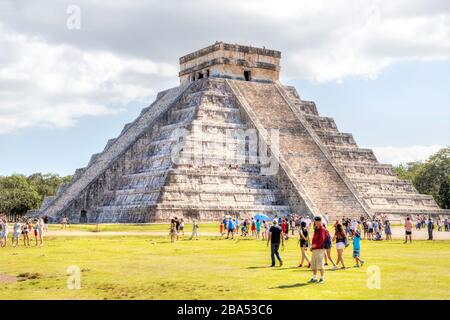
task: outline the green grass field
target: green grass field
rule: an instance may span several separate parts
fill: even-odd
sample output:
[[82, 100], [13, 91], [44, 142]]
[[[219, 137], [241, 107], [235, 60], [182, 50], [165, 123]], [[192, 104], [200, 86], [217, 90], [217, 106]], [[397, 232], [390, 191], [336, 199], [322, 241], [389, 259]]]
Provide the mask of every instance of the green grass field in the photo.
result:
[[[9, 247], [0, 249], [0, 285], [0, 299], [323, 299], [450, 299], [450, 241], [416, 241], [411, 245], [403, 245], [401, 241], [381, 242], [362, 241], [362, 256], [368, 263], [362, 268], [326, 272], [326, 284], [306, 285], [312, 273], [307, 268], [297, 269], [299, 254], [297, 240], [293, 238], [288, 241], [286, 249], [282, 253], [285, 263], [283, 267], [270, 268], [269, 250], [262, 241], [248, 240], [227, 240], [216, 237], [203, 237], [198, 241], [181, 240], [171, 244], [167, 238], [159, 236], [106, 236], [98, 237], [94, 235], [86, 237], [48, 237], [44, 247], [16, 248]], [[81, 288], [76, 290], [67, 289], [68, 266], [78, 266], [81, 271]], [[369, 276], [367, 270], [372, 267], [380, 268], [381, 289], [369, 289], [367, 283]], [[347, 266], [354, 266], [349, 247], [345, 253]], [[152, 230], [166, 230], [168, 225], [143, 225]], [[100, 228], [132, 229], [136, 226], [111, 225]], [[213, 231], [217, 229], [215, 225], [204, 226]], [[89, 228], [94, 226], [77, 226], [72, 229]]]

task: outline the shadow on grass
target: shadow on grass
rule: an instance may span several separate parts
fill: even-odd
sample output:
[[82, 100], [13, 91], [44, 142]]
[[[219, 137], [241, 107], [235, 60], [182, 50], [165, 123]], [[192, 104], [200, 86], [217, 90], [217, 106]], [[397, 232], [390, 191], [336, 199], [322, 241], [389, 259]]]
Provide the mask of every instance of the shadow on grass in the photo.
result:
[[268, 289], [286, 289], [302, 287], [310, 285], [309, 283], [297, 283], [293, 284], [285, 285], [280, 285], [275, 287], [271, 287]]

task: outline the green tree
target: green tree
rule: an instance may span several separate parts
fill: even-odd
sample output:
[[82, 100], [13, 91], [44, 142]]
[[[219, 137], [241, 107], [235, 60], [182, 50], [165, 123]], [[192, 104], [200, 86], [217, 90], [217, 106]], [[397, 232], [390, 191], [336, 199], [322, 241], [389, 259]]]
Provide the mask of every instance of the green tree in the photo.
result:
[[449, 188], [450, 188], [449, 182], [450, 168], [450, 148], [443, 148], [429, 158], [425, 163], [423, 168], [419, 171], [417, 176], [414, 181], [414, 183], [419, 192], [433, 195], [434, 198], [441, 207], [446, 209], [450, 208]]
[[394, 169], [399, 178], [412, 180], [413, 184], [420, 193], [428, 194], [433, 196], [435, 200], [441, 208], [450, 209], [450, 147], [441, 149], [424, 162], [415, 162], [397, 166]]
[[47, 196], [51, 196], [55, 194], [59, 186], [63, 183], [67, 183], [71, 181], [71, 176], [62, 177], [57, 174], [47, 173], [48, 174], [36, 173], [31, 175], [27, 178], [28, 182], [35, 187], [40, 196], [41, 201]]
[[25, 214], [28, 210], [35, 209], [40, 205], [40, 197], [34, 186], [30, 185], [24, 175], [13, 174], [13, 175], [5, 177], [0, 176], [0, 213], [6, 214], [21, 215]]

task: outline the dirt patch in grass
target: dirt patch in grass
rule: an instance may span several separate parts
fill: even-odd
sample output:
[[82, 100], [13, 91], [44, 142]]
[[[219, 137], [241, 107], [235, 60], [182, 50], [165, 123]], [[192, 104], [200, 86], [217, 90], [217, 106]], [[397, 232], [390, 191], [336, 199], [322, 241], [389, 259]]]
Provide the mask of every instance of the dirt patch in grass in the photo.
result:
[[28, 273], [22, 273], [17, 276], [17, 281], [23, 281], [28, 280], [39, 279], [43, 277], [43, 275], [39, 273], [30, 273], [26, 272]]
[[0, 273], [0, 284], [4, 284], [13, 283], [18, 281], [18, 277], [8, 275]]

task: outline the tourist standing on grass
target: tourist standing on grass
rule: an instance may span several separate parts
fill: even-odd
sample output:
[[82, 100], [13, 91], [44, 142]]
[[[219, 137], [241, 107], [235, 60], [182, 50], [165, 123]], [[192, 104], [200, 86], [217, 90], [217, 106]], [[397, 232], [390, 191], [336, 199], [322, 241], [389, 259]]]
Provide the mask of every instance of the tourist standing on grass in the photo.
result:
[[44, 232], [48, 232], [48, 226], [49, 220], [48, 216], [44, 216], [42, 219], [43, 223], [43, 230]]
[[191, 240], [195, 237], [196, 240], [198, 240], [198, 235], [199, 237], [198, 232], [199, 226], [196, 220], [193, 220], [193, 228], [192, 233], [190, 237], [190, 241]]
[[411, 244], [412, 242], [412, 230], [413, 224], [412, 226], [411, 218], [409, 217], [407, 217], [405, 221], [404, 228], [405, 226], [405, 245], [408, 241], [408, 237]]
[[43, 234], [43, 229], [42, 224], [40, 219], [35, 219], [34, 230], [35, 240], [36, 246], [42, 246], [43, 244], [43, 237], [42, 232]]
[[345, 265], [343, 257], [343, 252], [346, 246], [347, 246], [348, 240], [344, 230], [342, 224], [337, 224], [335, 228], [335, 233], [333, 238], [333, 242], [334, 240], [336, 244], [337, 254], [338, 258], [337, 259], [335, 269], [337, 269], [337, 265], [342, 264], [342, 269], [345, 269]]
[[364, 262], [360, 257], [361, 243], [360, 245], [361, 236], [359, 231], [353, 231], [353, 258], [355, 259], [356, 263], [355, 267], [360, 268], [358, 267], [363, 266]]
[[307, 256], [307, 252], [309, 245], [309, 233], [306, 227], [306, 222], [301, 222], [299, 231], [300, 243], [301, 259], [300, 263], [298, 267], [303, 267], [303, 262], [306, 260], [308, 263], [308, 268], [312, 267], [311, 266], [311, 263], [309, 257]]
[[312, 251], [311, 268], [313, 273], [313, 277], [309, 281], [309, 283], [313, 283], [317, 282], [317, 272], [320, 271], [320, 278], [319, 283], [324, 283], [325, 279], [324, 276], [324, 258], [325, 254], [324, 245], [327, 238], [327, 233], [325, 229], [322, 224], [322, 220], [320, 216], [316, 216], [314, 219], [314, 233], [312, 241], [311, 250]]
[[268, 234], [267, 246], [269, 246], [269, 241], [271, 245], [271, 267], [275, 267], [275, 255], [278, 260], [280, 264], [280, 268], [283, 264], [283, 262], [279, 254], [279, 250], [280, 244], [281, 243], [284, 250], [284, 238], [282, 230], [278, 223], [276, 219], [273, 219], [273, 224], [270, 228]]
[[326, 240], [324, 243], [325, 256], [324, 257], [325, 262], [324, 265], [327, 266], [328, 264], [328, 260], [330, 261], [333, 266], [333, 269], [337, 269], [337, 267], [334, 261], [331, 256], [332, 243], [332, 239], [328, 230], [325, 224], [323, 224], [323, 228], [325, 229], [327, 236]]
[[179, 240], [179, 234], [180, 226], [180, 222], [178, 218], [179, 217], [175, 217], [176, 231], [176, 240]]
[[430, 217], [428, 220], [427, 228], [428, 232], [428, 240], [433, 240], [433, 232], [434, 226], [433, 219]]
[[5, 247], [7, 243], [8, 231], [8, 225], [6, 221], [6, 219], [0, 219], [0, 247]]
[[367, 221], [364, 220], [363, 223], [364, 239], [366, 239], [368, 234], [368, 226]]
[[29, 233], [31, 229], [30, 228], [29, 221], [25, 221], [25, 222], [22, 226], [22, 234], [23, 238], [24, 246], [30, 246], [30, 242]]
[[232, 220], [235, 220], [230, 218], [228, 222], [228, 231], [226, 239], [229, 239], [230, 233], [232, 237], [232, 239], [234, 239], [235, 225], [234, 221]]
[[21, 231], [21, 224], [18, 220], [13, 226], [13, 227], [12, 246], [15, 247], [19, 245], [19, 239]]
[[180, 221], [179, 229], [182, 234], [183, 238], [184, 236], [184, 231], [185, 223], [183, 218], [181, 218]]
[[222, 221], [221, 220], [220, 227], [220, 231], [221, 237], [223, 237], [225, 233], [225, 225], [224, 223], [226, 222]]
[[366, 239], [371, 240], [373, 239], [373, 224], [371, 220], [369, 220], [367, 221], [368, 233], [368, 238]]
[[64, 216], [61, 221], [61, 227], [62, 229], [66, 229], [68, 222], [68, 217], [66, 216]]
[[263, 219], [262, 226], [262, 240], [264, 241], [268, 236], [268, 224]]
[[388, 219], [386, 219], [384, 225], [385, 230], [386, 240], [392, 240], [392, 234], [390, 222]]
[[177, 236], [176, 223], [175, 219], [171, 219], [170, 230], [170, 236], [172, 244], [174, 242], [175, 242]]
[[256, 239], [258, 240], [260, 239], [261, 229], [261, 223], [259, 219], [257, 219], [255, 223], [256, 233]]
[[323, 222], [325, 225], [327, 227], [329, 223], [328, 213], [325, 213], [323, 218]]

